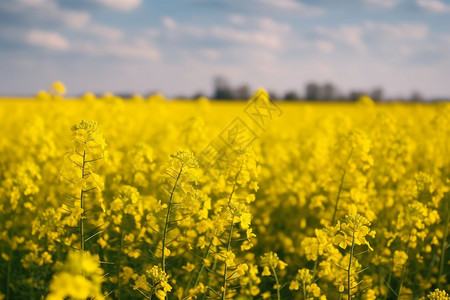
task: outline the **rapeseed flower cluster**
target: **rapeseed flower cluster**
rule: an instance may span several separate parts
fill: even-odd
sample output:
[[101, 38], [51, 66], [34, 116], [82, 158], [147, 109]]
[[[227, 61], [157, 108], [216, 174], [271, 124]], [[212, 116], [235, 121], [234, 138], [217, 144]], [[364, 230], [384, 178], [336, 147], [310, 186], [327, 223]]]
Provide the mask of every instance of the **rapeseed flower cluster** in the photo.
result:
[[375, 104], [366, 96], [356, 103], [272, 103], [263, 89], [247, 102], [212, 102], [205, 98], [194, 101], [167, 101], [162, 94], [124, 99], [109, 93], [99, 96], [87, 92], [81, 99], [65, 100], [65, 85], [57, 81], [49, 90], [39, 92], [33, 101], [4, 100], [0, 104], [0, 214], [0, 299], [320, 299], [448, 299], [449, 282], [450, 160], [450, 105], [445, 103], [423, 104]]

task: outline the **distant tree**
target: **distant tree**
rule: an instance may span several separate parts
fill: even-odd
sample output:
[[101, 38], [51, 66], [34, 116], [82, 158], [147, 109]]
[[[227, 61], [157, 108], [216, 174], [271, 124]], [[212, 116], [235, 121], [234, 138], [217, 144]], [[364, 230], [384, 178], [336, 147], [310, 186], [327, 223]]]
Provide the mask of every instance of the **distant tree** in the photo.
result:
[[320, 93], [320, 89], [319, 85], [313, 82], [311, 82], [307, 84], [305, 88], [305, 96], [306, 100], [313, 101], [321, 100], [319, 99]]
[[337, 97], [337, 91], [334, 85], [330, 83], [325, 83], [319, 90], [320, 100], [331, 101], [335, 100]]
[[280, 99], [277, 93], [273, 91], [269, 90], [268, 93], [271, 101], [279, 101]]
[[214, 93], [213, 98], [216, 99], [232, 99], [234, 98], [233, 91], [227, 79], [221, 76], [219, 76], [214, 79]]
[[293, 91], [289, 91], [285, 93], [284, 100], [289, 101], [295, 101], [300, 99], [299, 94], [298, 96], [297, 92]]
[[242, 85], [235, 89], [233, 93], [234, 97], [232, 98], [239, 100], [246, 100], [250, 98], [251, 97], [250, 93], [250, 89], [248, 85]]
[[189, 96], [181, 94], [177, 94], [179, 95], [175, 95], [173, 98], [173, 99], [182, 100], [189, 100], [190, 98]]
[[339, 92], [336, 93], [335, 101], [348, 101], [348, 97], [345, 93]]
[[364, 95], [366, 94], [362, 91], [353, 90], [349, 93], [348, 98], [348, 100], [352, 101], [356, 101], [363, 95]]
[[369, 96], [373, 99], [371, 100], [378, 102], [383, 101], [384, 97], [384, 93], [382, 88], [380, 87], [378, 87], [373, 89]]
[[144, 99], [146, 99], [160, 93], [158, 90], [154, 90], [152, 91], [151, 91], [143, 95]]
[[119, 97], [123, 99], [127, 99], [132, 98], [133, 94], [134, 93], [128, 92], [118, 92], [114, 94], [116, 95], [115, 96]]
[[197, 92], [193, 94], [191, 98], [191, 99], [195, 99], [193, 100], [198, 99], [204, 97], [208, 97], [202, 92]]
[[413, 91], [409, 99], [409, 101], [414, 102], [419, 102], [424, 101], [424, 97], [422, 95], [419, 91]]

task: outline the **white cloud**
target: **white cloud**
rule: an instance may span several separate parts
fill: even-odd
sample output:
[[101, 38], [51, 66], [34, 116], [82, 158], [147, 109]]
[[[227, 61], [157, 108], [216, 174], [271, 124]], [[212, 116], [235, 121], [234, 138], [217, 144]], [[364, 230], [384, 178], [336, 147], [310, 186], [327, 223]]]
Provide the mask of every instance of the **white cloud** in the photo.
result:
[[272, 19], [267, 17], [262, 17], [264, 18], [257, 18], [256, 23], [262, 30], [266, 31], [282, 33], [288, 33], [291, 29], [290, 25], [289, 25], [285, 23], [281, 23], [277, 22]]
[[259, 4], [263, 3], [274, 8], [285, 10], [290, 12], [299, 13], [304, 15], [308, 15], [313, 16], [320, 15], [324, 13], [323, 9], [318, 7], [305, 4], [295, 0], [258, 0], [260, 1], [255, 1]]
[[94, 0], [98, 3], [103, 6], [107, 7], [111, 9], [122, 11], [130, 11], [135, 9], [141, 5], [142, 4], [142, 0]]
[[24, 4], [24, 5], [33, 6], [45, 5], [48, 1], [46, 0], [18, 0], [17, 2]]
[[87, 12], [61, 8], [55, 0], [18, 0], [16, 1], [6, 2], [0, 3], [0, 7], [4, 10], [17, 16], [21, 17], [25, 16], [30, 19], [37, 22], [55, 22], [57, 23], [73, 29], [82, 29], [90, 20], [90, 14]]
[[107, 56], [123, 58], [128, 59], [133, 59], [149, 61], [158, 61], [161, 56], [159, 52], [152, 44], [145, 40], [137, 40], [132, 42], [128, 41], [107, 43], [107, 44], [102, 43], [88, 42], [78, 44], [73, 47], [73, 51], [87, 54], [93, 56]]
[[276, 7], [286, 9], [296, 9], [301, 8], [303, 4], [294, 0], [262, 0], [262, 2], [270, 5]]
[[413, 54], [414, 52], [414, 50], [412, 48], [405, 45], [403, 45], [398, 48], [399, 53], [401, 53], [403, 55], [408, 56]]
[[281, 34], [287, 33], [291, 30], [291, 26], [289, 24], [275, 21], [274, 19], [267, 17], [245, 17], [241, 15], [232, 14], [228, 18], [229, 23], [235, 26], [244, 30], [248, 30], [252, 29], [273, 32], [277, 32]]
[[334, 51], [334, 47], [333, 43], [330, 42], [325, 40], [320, 40], [316, 42], [316, 47], [321, 53], [328, 54], [332, 53]]
[[404, 0], [363, 0], [363, 2], [364, 2], [371, 5], [376, 6], [383, 8], [389, 9], [393, 8], [403, 1]]
[[444, 3], [438, 0], [416, 0], [416, 4], [423, 9], [431, 12], [438, 13], [450, 13], [450, 5]]
[[57, 14], [61, 14], [59, 18], [59, 19], [69, 27], [75, 29], [79, 29], [83, 28], [89, 23], [90, 19], [90, 14], [85, 12], [81, 12], [65, 10], [58, 10], [60, 11], [55, 11], [55, 16], [57, 16]]
[[237, 25], [241, 25], [245, 24], [247, 19], [244, 16], [240, 15], [232, 14], [234, 15], [230, 15], [228, 19], [231, 24]]
[[274, 50], [279, 50], [283, 48], [283, 41], [289, 30], [289, 26], [278, 26], [267, 21], [263, 21], [260, 25], [260, 19], [251, 21], [247, 20], [245, 25], [230, 26], [228, 25], [215, 25], [207, 27], [190, 24], [179, 24], [175, 23], [168, 17], [162, 22], [167, 31], [153, 35], [149, 34], [154, 31], [149, 28], [146, 32], [146, 36], [150, 38], [156, 37], [161, 38], [166, 42], [170, 42], [183, 43], [183, 40], [190, 40], [195, 39], [200, 41], [215, 42], [227, 42], [227, 45], [231, 47], [243, 45], [268, 48]]
[[252, 52], [253, 60], [260, 63], [262, 67], [267, 64], [272, 64], [276, 62], [277, 61], [277, 57], [272, 53], [265, 51], [254, 51]]
[[344, 44], [353, 48], [359, 52], [367, 52], [367, 47], [363, 39], [363, 28], [359, 26], [341, 26], [337, 28], [333, 28], [319, 27], [315, 31], [321, 36], [326, 37], [330, 39], [335, 41], [335, 42]]
[[233, 8], [237, 11], [249, 11], [253, 13], [256, 11], [263, 11], [271, 13], [275, 12], [285, 14], [283, 13], [312, 17], [321, 15], [325, 13], [325, 9], [322, 7], [312, 5], [300, 2], [300, 0], [247, 0], [241, 1], [219, 0], [188, 0], [186, 1], [205, 3], [217, 2], [222, 3]]
[[208, 36], [208, 32], [212, 29], [210, 28], [202, 27], [194, 25], [187, 24], [183, 24], [183, 26], [179, 26], [177, 29], [178, 33], [182, 35], [186, 35], [197, 39], [201, 39], [209, 37]]
[[201, 40], [216, 41], [224, 41], [228, 42], [230, 46], [243, 45], [253, 45], [256, 47], [264, 47], [273, 50], [280, 50], [284, 48], [285, 41], [291, 32], [291, 27], [287, 24], [279, 22], [269, 18], [248, 18], [237, 15], [231, 15], [229, 18], [229, 24], [206, 27], [189, 24], [178, 24], [170, 18], [164, 18], [163, 25], [170, 30], [166, 35], [169, 39], [178, 43], [182, 39], [187, 37]]
[[64, 37], [59, 34], [55, 32], [38, 30], [32, 30], [25, 34], [25, 42], [31, 45], [52, 50], [64, 51], [69, 49], [69, 42]]
[[169, 17], [164, 17], [162, 20], [162, 22], [165, 28], [171, 29], [175, 29], [177, 26], [177, 24], [175, 20]]
[[442, 42], [443, 43], [445, 48], [448, 50], [450, 50], [450, 34], [446, 33], [448, 34], [443, 34], [439, 36], [439, 38]]
[[212, 36], [216, 38], [235, 42], [244, 43], [252, 43], [264, 46], [275, 49], [279, 49], [282, 45], [280, 37], [275, 34], [270, 34], [263, 31], [245, 31], [229, 27], [217, 26], [211, 28], [211, 32]]
[[366, 22], [364, 25], [364, 29], [366, 33], [375, 33], [381, 36], [379, 37], [401, 40], [422, 40], [427, 37], [428, 32], [428, 28], [426, 24], [420, 23], [404, 23], [394, 24], [380, 23]]
[[216, 60], [220, 58], [221, 54], [218, 50], [207, 48], [201, 50], [201, 54], [206, 58], [210, 60]]
[[161, 31], [159, 29], [153, 28], [148, 28], [143, 31], [143, 37], [147, 37], [151, 39], [162, 36], [161, 35]]
[[148, 44], [140, 44], [135, 45], [123, 44], [119, 44], [111, 47], [110, 49], [106, 50], [106, 54], [108, 54], [119, 57], [125, 58], [138, 59], [142, 59], [152, 61], [156, 61], [160, 59], [160, 54], [152, 45]]
[[408, 23], [406, 22], [394, 24], [384, 23], [366, 22], [360, 25], [345, 26], [340, 26], [336, 28], [324, 27], [315, 28], [322, 45], [316, 44], [318, 49], [326, 52], [329, 47], [324, 45], [323, 41], [331, 41], [336, 45], [340, 44], [349, 46], [361, 53], [366, 53], [370, 50], [372, 51], [378, 47], [389, 45], [390, 49], [399, 49], [402, 47], [410, 47], [407, 43], [415, 41], [421, 41], [427, 38], [429, 30], [427, 25], [422, 23]]
[[86, 32], [92, 34], [105, 40], [109, 40], [113, 41], [120, 40], [123, 36], [124, 35], [122, 31], [122, 30], [113, 27], [100, 24], [91, 24], [86, 28]]

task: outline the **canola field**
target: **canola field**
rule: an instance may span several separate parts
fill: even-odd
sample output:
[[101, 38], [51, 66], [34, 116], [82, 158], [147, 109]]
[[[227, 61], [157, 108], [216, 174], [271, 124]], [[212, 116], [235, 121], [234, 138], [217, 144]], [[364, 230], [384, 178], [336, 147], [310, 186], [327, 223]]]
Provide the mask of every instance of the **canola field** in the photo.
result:
[[126, 101], [108, 93], [100, 99], [89, 93], [80, 99], [63, 99], [60, 86], [50, 93], [41, 92], [33, 99], [0, 99], [0, 299], [360, 299], [448, 299], [449, 284], [450, 122], [450, 104], [374, 104], [367, 96], [354, 103], [297, 103], [271, 102], [264, 90], [259, 90], [250, 100], [243, 102], [216, 102], [203, 98], [193, 101], [167, 101], [161, 94], [144, 99], [138, 95]]

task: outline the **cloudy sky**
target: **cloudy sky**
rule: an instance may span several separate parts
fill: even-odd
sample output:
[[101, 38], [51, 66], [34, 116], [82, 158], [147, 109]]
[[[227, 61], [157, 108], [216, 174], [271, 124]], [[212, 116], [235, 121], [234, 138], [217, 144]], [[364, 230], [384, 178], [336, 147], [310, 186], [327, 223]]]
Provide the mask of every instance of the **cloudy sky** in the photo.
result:
[[450, 0], [122, 0], [0, 0], [0, 94], [28, 94], [47, 88], [54, 79], [64, 81], [71, 95], [87, 91], [102, 92], [132, 92], [145, 93], [158, 90], [169, 96], [199, 92], [212, 93], [213, 77], [219, 75], [227, 77], [232, 85], [249, 84], [252, 88], [263, 87], [280, 93], [292, 89], [302, 92], [305, 83], [312, 80], [322, 83], [331, 81], [345, 91], [355, 88], [368, 89], [381, 86], [389, 96], [407, 96], [416, 89], [428, 97], [450, 96]]

